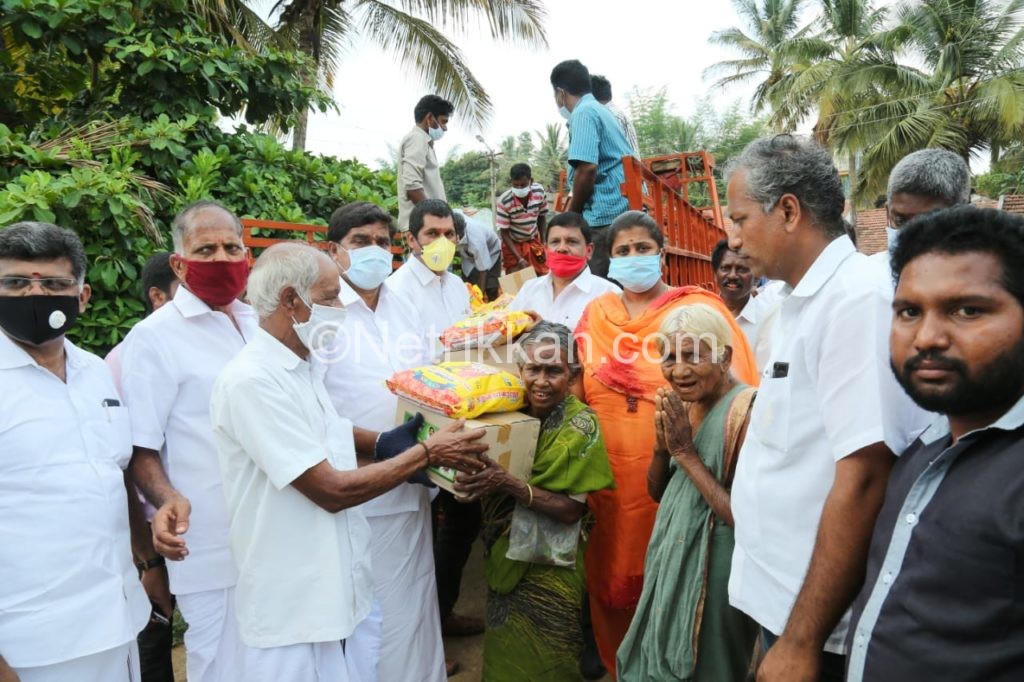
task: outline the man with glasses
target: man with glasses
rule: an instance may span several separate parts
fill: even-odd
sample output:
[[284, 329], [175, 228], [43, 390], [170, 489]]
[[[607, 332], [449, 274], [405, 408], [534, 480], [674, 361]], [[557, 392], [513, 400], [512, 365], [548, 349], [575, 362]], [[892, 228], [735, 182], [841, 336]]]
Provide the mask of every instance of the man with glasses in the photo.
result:
[[[49, 224], [25, 222], [0, 229], [0, 407], [0, 584], [0, 679], [27, 682], [62, 682], [66, 680], [130, 681], [139, 679], [138, 654], [135, 637], [149, 619], [149, 605], [130, 556], [155, 557], [136, 498], [127, 495], [123, 472], [131, 456], [130, 422], [103, 361], [64, 339], [89, 301], [90, 289], [84, 282], [86, 259], [82, 243], [72, 231]], [[128, 506], [133, 503], [133, 532], [130, 543]]]

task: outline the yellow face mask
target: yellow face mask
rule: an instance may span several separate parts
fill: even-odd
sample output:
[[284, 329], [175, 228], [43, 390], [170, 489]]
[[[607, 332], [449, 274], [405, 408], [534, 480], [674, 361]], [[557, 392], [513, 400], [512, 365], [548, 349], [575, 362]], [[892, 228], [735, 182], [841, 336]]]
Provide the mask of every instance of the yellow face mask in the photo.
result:
[[440, 237], [422, 247], [422, 259], [429, 269], [439, 273], [447, 270], [453, 259], [456, 252], [456, 246], [452, 241], [445, 237]]

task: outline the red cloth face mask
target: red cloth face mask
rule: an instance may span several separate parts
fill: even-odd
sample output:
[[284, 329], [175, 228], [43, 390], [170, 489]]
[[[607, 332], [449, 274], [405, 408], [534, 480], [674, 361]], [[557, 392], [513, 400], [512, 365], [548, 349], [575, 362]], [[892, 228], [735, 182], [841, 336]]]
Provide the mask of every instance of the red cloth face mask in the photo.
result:
[[579, 273], [587, 265], [587, 260], [585, 257], [568, 254], [564, 254], [556, 252], [549, 248], [546, 251], [546, 262], [553, 275], [562, 278], [572, 277]]
[[191, 292], [208, 305], [212, 307], [221, 307], [229, 304], [245, 291], [250, 267], [246, 259], [238, 261], [202, 261], [181, 259], [187, 266], [185, 282]]

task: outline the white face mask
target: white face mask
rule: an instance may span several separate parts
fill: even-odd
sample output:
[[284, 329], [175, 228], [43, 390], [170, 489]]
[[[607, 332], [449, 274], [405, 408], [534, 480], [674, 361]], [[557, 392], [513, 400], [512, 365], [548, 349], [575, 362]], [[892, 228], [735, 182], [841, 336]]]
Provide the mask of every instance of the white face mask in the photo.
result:
[[530, 195], [531, 189], [530, 185], [525, 187], [519, 188], [514, 187], [510, 189], [515, 197], [522, 199]]
[[322, 355], [326, 353], [334, 343], [345, 321], [347, 312], [345, 308], [326, 306], [315, 303], [311, 305], [304, 300], [300, 298], [311, 311], [310, 318], [305, 322], [296, 322], [293, 316], [293, 328], [304, 346], [313, 354]]
[[894, 228], [890, 226], [886, 226], [887, 246], [890, 251], [896, 244], [898, 240], [899, 234], [899, 230]]

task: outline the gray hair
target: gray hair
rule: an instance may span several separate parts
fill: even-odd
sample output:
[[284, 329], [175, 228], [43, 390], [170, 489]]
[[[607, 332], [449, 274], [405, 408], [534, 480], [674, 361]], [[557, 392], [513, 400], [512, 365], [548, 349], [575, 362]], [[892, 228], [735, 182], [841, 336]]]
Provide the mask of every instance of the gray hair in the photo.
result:
[[845, 234], [842, 215], [845, 205], [845, 196], [837, 168], [828, 152], [811, 140], [787, 134], [770, 137], [760, 138], [749, 143], [740, 155], [729, 163], [725, 175], [727, 182], [738, 170], [746, 170], [747, 197], [761, 204], [765, 214], [769, 214], [784, 194], [791, 194], [797, 198], [802, 208], [810, 214], [812, 223], [832, 238]]
[[258, 257], [248, 278], [247, 299], [261, 319], [269, 317], [278, 309], [281, 290], [292, 286], [303, 300], [309, 302], [311, 289], [319, 278], [319, 257], [327, 257], [316, 249], [301, 242], [285, 242], [276, 244], [268, 248]]
[[572, 376], [578, 376], [582, 369], [575, 339], [572, 330], [563, 324], [542, 320], [519, 338], [514, 350], [517, 363], [521, 366], [527, 362], [528, 358], [525, 351], [526, 346], [548, 343], [554, 343], [560, 350], [564, 356]]
[[49, 223], [26, 221], [12, 224], [0, 230], [0, 259], [5, 259], [29, 261], [51, 261], [65, 258], [71, 263], [73, 276], [81, 286], [85, 280], [87, 261], [83, 244], [77, 234], [72, 230]]
[[894, 193], [904, 193], [942, 200], [951, 206], [970, 203], [971, 189], [971, 177], [969, 167], [963, 158], [949, 150], [933, 148], [916, 151], [902, 158], [893, 168], [889, 176], [887, 191], [887, 201], [891, 203]]
[[188, 205], [179, 212], [174, 219], [171, 226], [171, 235], [175, 251], [179, 254], [184, 254], [184, 241], [188, 234], [195, 226], [192, 221], [196, 214], [208, 209], [217, 209], [222, 211], [230, 217], [234, 224], [239, 237], [243, 236], [243, 228], [240, 220], [233, 212], [220, 202], [213, 200], [206, 199], [194, 202]]

